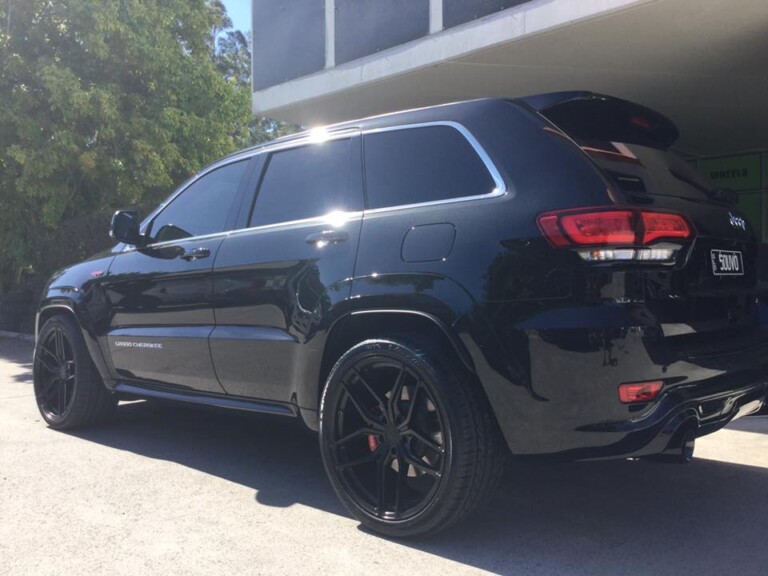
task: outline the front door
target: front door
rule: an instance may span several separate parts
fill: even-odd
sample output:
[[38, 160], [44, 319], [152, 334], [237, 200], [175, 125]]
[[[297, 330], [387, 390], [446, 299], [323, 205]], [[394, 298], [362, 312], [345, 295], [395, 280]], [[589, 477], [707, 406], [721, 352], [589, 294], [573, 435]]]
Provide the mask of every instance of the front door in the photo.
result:
[[146, 231], [147, 243], [144, 247], [130, 248], [116, 257], [104, 281], [111, 313], [107, 339], [108, 353], [118, 379], [140, 381], [208, 392], [223, 392], [213, 369], [208, 342], [214, 323], [212, 304], [213, 281], [212, 274], [213, 262], [236, 215], [235, 208], [251, 162], [246, 160], [229, 164], [206, 173], [191, 183], [156, 216]]

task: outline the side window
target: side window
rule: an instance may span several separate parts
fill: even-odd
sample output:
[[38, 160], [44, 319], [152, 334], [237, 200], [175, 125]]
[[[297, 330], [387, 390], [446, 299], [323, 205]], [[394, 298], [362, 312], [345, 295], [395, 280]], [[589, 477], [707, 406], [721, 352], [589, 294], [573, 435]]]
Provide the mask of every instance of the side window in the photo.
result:
[[163, 210], [155, 219], [152, 224], [151, 234], [154, 242], [170, 241], [224, 231], [226, 220], [248, 164], [248, 159], [219, 168], [203, 176], [188, 187]]
[[272, 153], [268, 161], [250, 221], [250, 226], [258, 226], [322, 216], [334, 211], [342, 211], [350, 208], [350, 163], [351, 139], [339, 139], [300, 147]]
[[429, 126], [379, 132], [365, 135], [365, 165], [368, 205], [370, 209], [451, 199], [491, 193], [496, 185], [487, 168], [473, 147], [459, 131], [449, 126]]

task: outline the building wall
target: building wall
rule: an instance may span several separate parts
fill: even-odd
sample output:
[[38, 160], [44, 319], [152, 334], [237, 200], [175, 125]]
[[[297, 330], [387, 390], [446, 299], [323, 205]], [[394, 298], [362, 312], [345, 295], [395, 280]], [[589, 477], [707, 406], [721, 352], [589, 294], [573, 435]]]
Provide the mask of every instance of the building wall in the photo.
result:
[[253, 91], [261, 90], [398, 46], [427, 36], [431, 33], [451, 28], [533, 0], [252, 0], [253, 28]]

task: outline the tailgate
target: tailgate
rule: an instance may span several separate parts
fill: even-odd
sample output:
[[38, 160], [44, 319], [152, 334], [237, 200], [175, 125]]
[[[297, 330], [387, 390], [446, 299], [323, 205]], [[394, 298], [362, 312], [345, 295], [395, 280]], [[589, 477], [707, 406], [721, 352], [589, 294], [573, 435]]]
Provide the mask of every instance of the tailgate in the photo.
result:
[[576, 94], [559, 101], [550, 96], [545, 106], [538, 111], [581, 147], [597, 165], [612, 185], [612, 195], [617, 204], [676, 212], [683, 215], [695, 228], [694, 238], [673, 267], [645, 269], [645, 301], [669, 336], [718, 334], [718, 338], [731, 338], [748, 332], [757, 325], [757, 240], [751, 225], [735, 205], [734, 193], [717, 188], [670, 148], [677, 137], [677, 129], [667, 118], [647, 108], [618, 99], [591, 94]]

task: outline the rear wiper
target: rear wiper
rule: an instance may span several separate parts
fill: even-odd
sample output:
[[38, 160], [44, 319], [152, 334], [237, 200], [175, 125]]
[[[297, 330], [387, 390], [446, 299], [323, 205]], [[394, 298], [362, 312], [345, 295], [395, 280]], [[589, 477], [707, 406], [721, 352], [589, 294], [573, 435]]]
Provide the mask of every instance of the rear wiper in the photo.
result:
[[713, 199], [717, 200], [733, 205], [737, 205], [737, 194], [732, 189], [721, 187], [710, 190], [710, 194]]
[[672, 169], [670, 169], [670, 173], [676, 178], [702, 192], [711, 199], [731, 205], [736, 205], [737, 201], [737, 196], [735, 192], [728, 188], [721, 187], [713, 188], [709, 188], [702, 185]]

